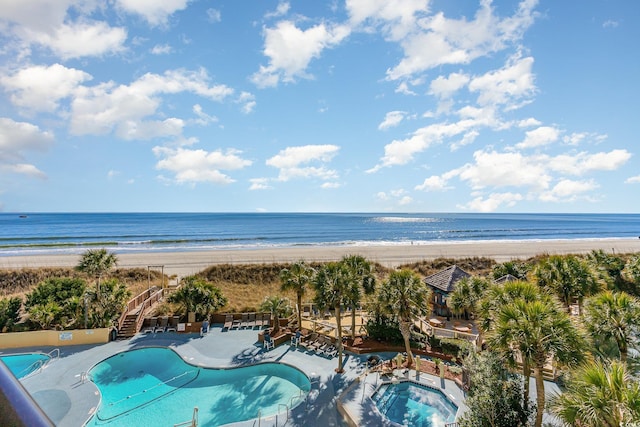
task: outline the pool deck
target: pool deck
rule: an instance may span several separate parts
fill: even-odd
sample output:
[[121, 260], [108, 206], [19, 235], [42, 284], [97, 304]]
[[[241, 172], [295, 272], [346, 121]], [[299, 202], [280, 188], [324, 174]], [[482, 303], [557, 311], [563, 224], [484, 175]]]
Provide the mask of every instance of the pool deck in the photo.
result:
[[[336, 375], [337, 357], [331, 359], [290, 346], [288, 341], [272, 350], [264, 351], [258, 340], [258, 330], [239, 330], [223, 331], [220, 325], [213, 325], [207, 335], [177, 333], [139, 334], [128, 340], [116, 341], [96, 346], [80, 346], [60, 347], [60, 357], [54, 360], [41, 371], [22, 380], [22, 384], [53, 422], [60, 427], [77, 427], [83, 425], [95, 411], [100, 402], [100, 397], [96, 386], [90, 381], [83, 381], [83, 375], [99, 362], [119, 352], [150, 346], [171, 347], [188, 363], [210, 367], [237, 367], [262, 362], [282, 362], [296, 367], [304, 372], [311, 380], [311, 390], [306, 401], [289, 411], [283, 409], [280, 414], [260, 419], [259, 426], [301, 426], [314, 425], [343, 427], [348, 425], [337, 409], [340, 405], [357, 426], [389, 426], [394, 425], [381, 416], [370, 397], [381, 382], [404, 377], [440, 389], [459, 407], [458, 416], [466, 409], [463, 393], [453, 382], [422, 373], [417, 376], [415, 371], [395, 371], [394, 376], [384, 377], [377, 373], [369, 373], [366, 368], [368, 355], [360, 355], [344, 352], [344, 374]], [[35, 351], [49, 352], [52, 347], [42, 347], [5, 351], [1, 354]], [[227, 425], [237, 427], [246, 427], [259, 425], [253, 420]], [[382, 359], [390, 359], [396, 353], [378, 353]], [[170, 425], [188, 420], [171, 420]]]

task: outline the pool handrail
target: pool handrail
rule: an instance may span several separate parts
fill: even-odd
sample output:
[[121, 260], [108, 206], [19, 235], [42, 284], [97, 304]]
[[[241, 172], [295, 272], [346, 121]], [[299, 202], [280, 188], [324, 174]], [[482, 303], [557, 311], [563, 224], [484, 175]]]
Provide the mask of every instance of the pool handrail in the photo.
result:
[[20, 427], [55, 427], [53, 423], [25, 389], [18, 379], [14, 376], [6, 365], [0, 359], [0, 406], [3, 410], [0, 413], [0, 424], [16, 425]]

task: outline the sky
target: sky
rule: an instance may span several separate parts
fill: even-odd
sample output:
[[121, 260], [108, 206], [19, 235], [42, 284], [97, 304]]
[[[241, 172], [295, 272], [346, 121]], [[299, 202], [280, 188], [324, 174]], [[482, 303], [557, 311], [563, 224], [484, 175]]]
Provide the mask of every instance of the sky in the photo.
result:
[[0, 212], [601, 212], [636, 213], [640, 211], [640, 161], [638, 157], [640, 128], [640, 50], [640, 2], [623, 0], [558, 1], [554, 0], [353, 0], [338, 1], [204, 0], [0, 0]]

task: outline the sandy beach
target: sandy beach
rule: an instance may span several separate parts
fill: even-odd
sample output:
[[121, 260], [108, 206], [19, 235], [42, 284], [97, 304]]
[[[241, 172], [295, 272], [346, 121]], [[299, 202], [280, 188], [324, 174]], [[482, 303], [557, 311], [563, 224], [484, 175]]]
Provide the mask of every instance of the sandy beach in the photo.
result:
[[[507, 241], [452, 242], [405, 245], [332, 246], [298, 247], [239, 250], [227, 250], [131, 253], [118, 253], [118, 267], [126, 268], [154, 266], [158, 271], [164, 265], [164, 272], [169, 275], [185, 276], [196, 273], [213, 264], [237, 264], [291, 262], [302, 259], [309, 261], [325, 261], [338, 260], [346, 254], [359, 254], [373, 261], [389, 267], [441, 257], [453, 258], [474, 257], [490, 257], [500, 262], [516, 259], [522, 259], [541, 254], [589, 253], [593, 250], [601, 249], [609, 253], [625, 253], [640, 252], [640, 239], [582, 239], [578, 240]], [[80, 255], [36, 255], [32, 256], [0, 256], [0, 269], [55, 267], [71, 267], [77, 264]]]

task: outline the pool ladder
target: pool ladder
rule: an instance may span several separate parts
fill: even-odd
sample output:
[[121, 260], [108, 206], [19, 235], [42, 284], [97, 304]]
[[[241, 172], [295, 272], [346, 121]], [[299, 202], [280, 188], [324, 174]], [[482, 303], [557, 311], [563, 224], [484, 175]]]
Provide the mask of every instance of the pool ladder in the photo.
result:
[[34, 362], [27, 368], [22, 371], [24, 372], [30, 372], [23, 378], [29, 377], [38, 373], [49, 363], [53, 360], [59, 358], [60, 354], [59, 348], [56, 348], [45, 354], [50, 357], [47, 361], [39, 360]]
[[176, 424], [175, 423], [173, 427], [197, 427], [198, 423], [198, 407], [194, 407], [192, 418], [191, 420]]

